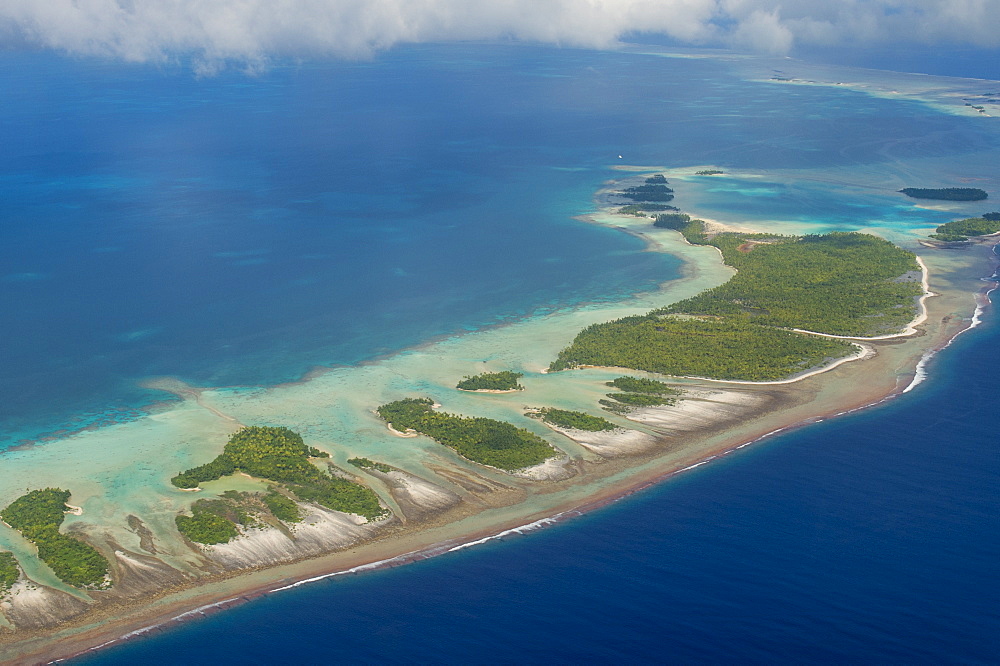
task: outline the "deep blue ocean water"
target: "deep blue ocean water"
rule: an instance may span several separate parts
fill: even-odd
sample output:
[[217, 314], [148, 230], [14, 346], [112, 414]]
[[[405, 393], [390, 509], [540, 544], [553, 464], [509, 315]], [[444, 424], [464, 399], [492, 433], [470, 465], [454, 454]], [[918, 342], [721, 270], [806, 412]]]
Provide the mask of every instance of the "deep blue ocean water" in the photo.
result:
[[[440, 335], [486, 326], [549, 308], [620, 297], [677, 275], [677, 261], [643, 251], [637, 239], [576, 222], [620, 153], [628, 164], [706, 164], [761, 170], [878, 164], [884, 144], [920, 135], [905, 157], [961, 158], [963, 151], [996, 148], [997, 139], [976, 122], [846, 91], [744, 83], [718, 63], [509, 46], [407, 47], [367, 62], [279, 66], [254, 78], [232, 72], [201, 80], [184, 70], [70, 60], [47, 54], [0, 53], [0, 120], [0, 333], [0, 425], [5, 443], [64, 427], [130, 417], [158, 396], [135, 387], [141, 377], [168, 373], [198, 384], [272, 383], [296, 378], [314, 366], [357, 362]], [[985, 324], [935, 358], [928, 383], [887, 405], [769, 440], [594, 513], [546, 529], [391, 570], [339, 578], [278, 594], [97, 654], [96, 663], [189, 663], [846, 662], [997, 662], [1000, 468], [992, 410], [1000, 333], [991, 311]], [[777, 210], [784, 219], [814, 215], [840, 228], [863, 226], [870, 215], [902, 227], [948, 219], [876, 196], [847, 203], [822, 189], [798, 185], [755, 193], [718, 191], [716, 210]]]
[[[143, 377], [172, 374], [197, 385], [268, 384], [297, 379], [313, 367], [358, 362], [438, 336], [488, 325], [532, 312], [635, 293], [677, 275], [676, 259], [643, 252], [640, 240], [576, 222], [620, 155], [625, 163], [765, 169], [846, 166], [886, 160], [876, 149], [899, 138], [925, 137], [907, 156], [946, 157], [998, 143], [974, 121], [938, 115], [917, 104], [892, 102], [846, 91], [745, 83], [718, 62], [515, 46], [454, 45], [403, 48], [362, 63], [324, 62], [276, 66], [256, 77], [233, 71], [200, 80], [185, 69], [69, 59], [48, 53], [1, 53], [0, 160], [0, 327], [4, 355], [0, 370], [0, 446], [53, 431], [134, 417], [140, 407], [165, 395], [137, 387]], [[883, 197], [845, 202], [828, 190], [802, 186], [763, 197], [718, 193], [716, 210], [757, 213], [774, 206], [785, 219], [817, 217], [846, 229], [863, 225], [874, 215], [908, 226], [946, 221]]]

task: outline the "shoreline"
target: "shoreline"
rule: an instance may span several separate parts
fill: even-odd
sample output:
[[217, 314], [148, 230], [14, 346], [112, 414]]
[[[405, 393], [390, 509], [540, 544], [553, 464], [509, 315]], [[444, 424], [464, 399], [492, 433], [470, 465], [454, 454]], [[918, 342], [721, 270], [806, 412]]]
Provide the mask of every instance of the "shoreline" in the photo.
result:
[[[633, 474], [626, 480], [595, 492], [585, 501], [555, 505], [551, 510], [441, 539], [420, 539], [421, 534], [431, 536], [443, 528], [424, 531], [419, 528], [394, 538], [391, 534], [351, 548], [347, 552], [333, 553], [269, 568], [271, 581], [255, 581], [268, 571], [237, 572], [222, 579], [194, 585], [189, 590], [201, 588], [193, 597], [169, 600], [171, 593], [143, 611], [127, 614], [124, 620], [112, 620], [70, 629], [68, 635], [15, 656], [10, 663], [35, 663], [70, 658], [139, 638], [213, 612], [322, 580], [392, 567], [441, 555], [509, 536], [533, 531], [595, 510], [757, 443], [811, 424], [875, 407], [907, 393], [924, 380], [920, 372], [923, 365], [960, 335], [979, 325], [979, 315], [990, 302], [989, 293], [998, 287], [998, 282], [981, 276], [984, 284], [975, 295], [976, 309], [972, 317], [925, 349], [903, 383], [895, 382], [889, 391], [876, 389], [865, 391], [862, 399], [810, 413], [802, 418], [780, 419], [781, 409], [768, 427], [747, 437], [724, 438], [718, 445], [701, 448], [699, 453], [661, 469], [656, 467]], [[215, 588], [245, 576], [245, 583], [228, 595]], [[993, 256], [994, 270], [1000, 260]], [[287, 575], [273, 580], [279, 572]]]

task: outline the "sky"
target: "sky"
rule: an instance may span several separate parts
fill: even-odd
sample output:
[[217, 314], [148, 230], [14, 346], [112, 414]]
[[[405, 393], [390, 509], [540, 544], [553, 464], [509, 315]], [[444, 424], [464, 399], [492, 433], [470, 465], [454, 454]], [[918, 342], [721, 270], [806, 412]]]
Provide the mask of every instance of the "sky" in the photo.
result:
[[131, 62], [189, 62], [203, 74], [233, 66], [252, 70], [278, 58], [346, 57], [364, 59], [399, 44], [477, 40], [507, 40], [601, 49], [613, 48], [629, 37], [658, 37], [677, 45], [729, 48], [782, 55], [799, 55], [811, 48], [835, 52], [898, 46], [997, 50], [1000, 46], [1000, 0], [490, 0], [480, 3], [473, 0], [0, 0], [0, 49], [46, 48], [74, 55], [109, 57]]

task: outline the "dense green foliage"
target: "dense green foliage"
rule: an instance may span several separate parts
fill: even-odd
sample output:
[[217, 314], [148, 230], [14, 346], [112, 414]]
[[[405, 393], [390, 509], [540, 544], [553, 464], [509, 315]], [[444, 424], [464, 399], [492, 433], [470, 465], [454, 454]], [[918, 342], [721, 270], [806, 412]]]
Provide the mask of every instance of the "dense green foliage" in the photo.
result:
[[644, 182], [649, 185], [657, 185], [661, 184], [664, 185], [668, 184], [667, 178], [661, 174], [656, 174], [647, 178], [646, 178]]
[[180, 533], [193, 542], [212, 545], [226, 543], [238, 535], [237, 527], [233, 522], [211, 512], [192, 507], [193, 516], [178, 515], [175, 519], [176, 526]]
[[710, 241], [704, 232], [704, 221], [696, 219], [691, 219], [687, 214], [670, 214], [666, 215], [657, 215], [653, 222], [655, 227], [673, 229], [679, 231], [688, 242], [694, 245], [706, 244]]
[[720, 170], [712, 169], [708, 169], [704, 170], [696, 171], [696, 175], [704, 176], [709, 175], [717, 175], [724, 174], [724, 171]]
[[988, 198], [988, 194], [984, 190], [976, 188], [941, 188], [937, 189], [929, 188], [905, 188], [898, 191], [912, 198], [959, 201], [976, 201]]
[[639, 407], [674, 405], [683, 391], [660, 381], [650, 379], [627, 376], [622, 376], [606, 384], [611, 387], [617, 388], [622, 392], [606, 394], [609, 400], [599, 400], [599, 404], [608, 411], [619, 414], [626, 414]]
[[675, 207], [667, 204], [647, 203], [638, 203], [624, 206], [618, 209], [617, 213], [624, 215], [630, 215], [643, 217], [645, 212], [654, 212], [670, 210], [674, 211], [679, 210]]
[[991, 213], [986, 213], [981, 216], [983, 219], [991, 221], [1000, 221], [1000, 212], [989, 212]]
[[543, 421], [561, 427], [595, 432], [602, 431], [614, 430], [617, 426], [603, 418], [582, 412], [550, 408], [543, 408], [537, 411]]
[[631, 407], [645, 407], [650, 406], [673, 405], [677, 403], [677, 398], [658, 394], [646, 393], [635, 393], [621, 392], [606, 394], [608, 398]]
[[30, 492], [20, 497], [0, 512], [0, 518], [37, 546], [39, 558], [49, 566], [60, 580], [68, 584], [80, 587], [103, 587], [109, 570], [109, 563], [95, 548], [79, 540], [59, 532], [59, 528], [64, 520], [65, 504], [71, 495], [70, 491], [52, 488]]
[[569, 348], [562, 351], [550, 367], [554, 371], [582, 365], [593, 365], [629, 368], [668, 375], [705, 377], [721, 379], [760, 381], [780, 379], [822, 363], [826, 360], [847, 355], [854, 349], [851, 344], [841, 340], [804, 335], [737, 319], [721, 321], [691, 319], [661, 318], [655, 314], [625, 318], [607, 323], [591, 325], [580, 333]]
[[726, 233], [717, 235], [710, 243], [720, 249], [727, 264], [739, 272], [725, 284], [664, 308], [658, 314], [679, 314], [746, 319], [755, 323], [846, 336], [872, 336], [897, 331], [912, 320], [916, 311], [916, 299], [923, 291], [917, 279], [899, 280], [907, 273], [921, 270], [913, 254], [872, 235], [838, 232], [821, 236], [781, 237]]
[[657, 215], [654, 222], [654, 226], [660, 228], [665, 228], [677, 230], [683, 229], [690, 223], [691, 219], [689, 215], [682, 213], [670, 213], [668, 214], [661, 214]]
[[639, 186], [629, 187], [617, 193], [618, 196], [640, 202], [668, 202], [674, 199], [673, 190], [664, 184], [644, 184]]
[[299, 522], [302, 518], [301, 512], [297, 504], [291, 499], [273, 490], [262, 498], [264, 502], [272, 514], [278, 519], [287, 523], [294, 523]]
[[671, 386], [664, 382], [645, 378], [640, 378], [629, 376], [623, 376], [617, 378], [612, 381], [607, 383], [608, 386], [617, 388], [621, 391], [635, 393], [641, 393], [661, 395], [679, 395], [683, 393], [682, 390]]
[[357, 457], [348, 460], [349, 463], [362, 469], [375, 470], [383, 473], [387, 473], [391, 472], [393, 468], [391, 466], [371, 460], [367, 458]]
[[433, 401], [427, 398], [407, 398], [378, 407], [378, 414], [396, 430], [403, 431], [410, 429], [422, 433], [451, 448], [464, 457], [472, 461], [510, 471], [521, 469], [538, 464], [555, 455], [555, 451], [542, 439], [534, 434], [509, 423], [481, 417], [466, 417], [436, 412], [432, 407]]
[[524, 374], [507, 370], [500, 372], [490, 372], [472, 376], [466, 376], [457, 384], [457, 388], [463, 390], [523, 390], [524, 388], [518, 381]]
[[977, 218], [971, 218], [949, 222], [937, 227], [935, 234], [929, 236], [937, 240], [952, 242], [968, 240], [969, 237], [989, 235], [1000, 232], [1000, 215], [997, 215], [997, 219]]
[[13, 554], [9, 552], [0, 552], [0, 597], [12, 587], [19, 577], [19, 567]]
[[698, 220], [691, 220], [692, 242], [709, 243], [721, 249], [725, 262], [739, 271], [729, 282], [661, 310], [587, 327], [549, 367], [554, 371], [585, 365], [624, 367], [671, 375], [759, 381], [779, 379], [852, 352], [853, 346], [845, 341], [800, 334], [783, 329], [798, 328], [835, 335], [870, 336], [898, 330], [912, 319], [922, 287], [911, 274], [920, 269], [913, 255], [882, 239], [858, 233], [836, 233], [820, 236], [790, 237], [726, 233], [707, 239]]
[[184, 472], [171, 479], [174, 485], [184, 488], [195, 487], [201, 482], [215, 479], [238, 470], [253, 476], [284, 484], [300, 499], [317, 502], [330, 509], [358, 514], [372, 520], [385, 514], [375, 493], [365, 486], [325, 474], [309, 461], [308, 457], [324, 457], [328, 455], [304, 444], [300, 435], [284, 427], [246, 426], [233, 434], [220, 455], [210, 463]]

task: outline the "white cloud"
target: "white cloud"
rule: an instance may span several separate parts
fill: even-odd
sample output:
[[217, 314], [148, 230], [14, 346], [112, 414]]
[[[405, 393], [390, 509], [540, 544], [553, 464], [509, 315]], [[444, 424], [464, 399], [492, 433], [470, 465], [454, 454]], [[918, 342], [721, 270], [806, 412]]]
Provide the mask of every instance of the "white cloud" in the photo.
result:
[[622, 35], [632, 32], [661, 33], [686, 44], [719, 46], [736, 45], [780, 54], [798, 45], [843, 45], [893, 43], [935, 44], [943, 41], [986, 47], [1000, 46], [1000, 11], [995, 0], [489, 0], [481, 4], [468, 0], [0, 0], [0, 44], [28, 43], [78, 54], [103, 55], [134, 61], [159, 61], [191, 56], [206, 70], [231, 61], [254, 67], [271, 57], [318, 56], [362, 57], [399, 43], [455, 40], [508, 39], [597, 48], [613, 47]]

